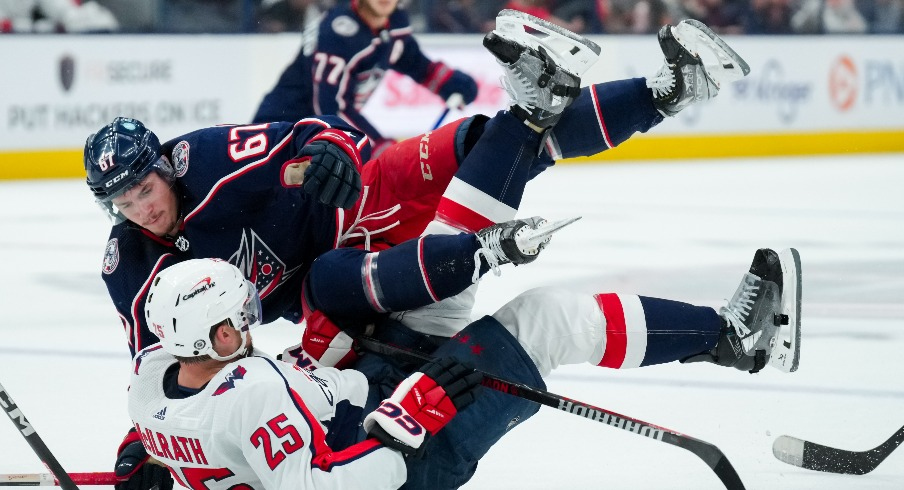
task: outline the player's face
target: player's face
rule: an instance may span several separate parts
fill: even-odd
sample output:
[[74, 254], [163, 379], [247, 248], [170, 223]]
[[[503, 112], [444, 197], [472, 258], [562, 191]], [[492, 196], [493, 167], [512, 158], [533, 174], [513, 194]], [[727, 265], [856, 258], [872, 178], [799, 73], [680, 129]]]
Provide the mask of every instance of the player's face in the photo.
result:
[[361, 12], [367, 15], [382, 19], [388, 18], [395, 10], [400, 0], [358, 0], [358, 7]]
[[115, 198], [111, 201], [127, 219], [159, 236], [174, 235], [178, 232], [178, 205], [176, 195], [170, 184], [156, 173], [152, 171], [139, 183], [120, 196]]

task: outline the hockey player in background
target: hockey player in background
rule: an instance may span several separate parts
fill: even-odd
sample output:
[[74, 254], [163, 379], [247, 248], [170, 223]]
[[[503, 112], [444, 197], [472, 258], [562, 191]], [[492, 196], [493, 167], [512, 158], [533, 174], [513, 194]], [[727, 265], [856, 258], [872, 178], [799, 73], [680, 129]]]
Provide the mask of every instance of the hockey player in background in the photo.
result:
[[136, 356], [129, 392], [129, 413], [135, 425], [134, 441], [167, 466], [179, 483], [190, 488], [219, 488], [456, 489], [474, 475], [479, 460], [505, 433], [535, 414], [539, 404], [490, 390], [476, 390], [481, 378], [471, 367], [514, 381], [545, 389], [543, 378], [559, 365], [585, 363], [612, 368], [630, 368], [677, 361], [704, 361], [754, 372], [768, 363], [788, 371], [800, 352], [785, 347], [782, 336], [798, 339], [801, 292], [800, 260], [796, 251], [759, 249], [730, 302], [719, 310], [656, 298], [621, 294], [578, 294], [554, 288], [539, 288], [522, 293], [495, 313], [475, 321], [450, 340], [420, 335], [386, 317], [376, 320], [378, 336], [391, 343], [416, 348], [437, 358], [422, 366], [368, 352], [350, 369], [321, 368], [308, 370], [273, 359], [252, 349], [251, 330], [260, 323], [260, 304], [253, 285], [234, 266], [222, 261], [195, 259], [164, 269], [151, 287], [147, 315], [161, 342]]
[[382, 80], [386, 71], [391, 69], [406, 75], [448, 102], [456, 93], [464, 105], [474, 101], [478, 92], [477, 84], [472, 77], [439, 61], [432, 61], [425, 56], [413, 36], [407, 11], [397, 8], [400, 0], [352, 0], [350, 4], [340, 5], [328, 11], [319, 22], [311, 24], [303, 35], [302, 46], [296, 58], [283, 72], [274, 88], [264, 97], [253, 119], [254, 123], [278, 121], [296, 121], [309, 116], [334, 114], [372, 139], [375, 157], [395, 142], [383, 137], [380, 131], [360, 112]]
[[[149, 289], [158, 271], [172, 264], [197, 257], [220, 257], [236, 264], [261, 293], [264, 323], [283, 317], [297, 322], [302, 316], [302, 283], [315, 257], [339, 245], [382, 250], [425, 232], [476, 231], [513, 218], [526, 182], [558, 158], [598, 153], [623, 141], [637, 131], [644, 131], [693, 102], [717, 95], [718, 83], [694, 53], [699, 42], [715, 48], [732, 61], [717, 68], [727, 79], [747, 72], [742, 60], [704, 26], [689, 22], [664, 27], [659, 39], [668, 60], [655, 78], [608, 82], [579, 90], [581, 73], [595, 60], [600, 48], [566, 31], [551, 29], [523, 14], [502, 12], [485, 43], [506, 71], [505, 85], [513, 100], [511, 108], [492, 118], [473, 117], [399, 144], [363, 167], [364, 194], [355, 201], [355, 177], [344, 170], [359, 167], [357, 149], [367, 147], [365, 138], [335, 118], [305, 119], [296, 124], [280, 123], [202, 129], [160, 145], [155, 135], [134, 120], [118, 120], [88, 139], [85, 156], [88, 183], [102, 207], [123, 221], [114, 226], [105, 256], [103, 277], [126, 328], [133, 354], [158, 340], [142, 318]], [[368, 299], [371, 313], [406, 309], [441, 299], [445, 281], [422, 280], [416, 289], [398, 291], [397, 302], [384, 295], [392, 290], [368, 291], [359, 274], [356, 281], [333, 285], [332, 289]], [[136, 445], [123, 443], [117, 465], [129, 479], [129, 488], [150, 488], [141, 464], [148, 456], [128, 451]], [[526, 34], [525, 25], [553, 34], [545, 40]], [[464, 269], [469, 280], [478, 260], [475, 256]], [[429, 249], [435, 240], [426, 237], [421, 243]], [[391, 254], [385, 254], [379, 263], [387, 265]], [[351, 213], [340, 208], [354, 204]], [[478, 248], [472, 238], [467, 247]]]

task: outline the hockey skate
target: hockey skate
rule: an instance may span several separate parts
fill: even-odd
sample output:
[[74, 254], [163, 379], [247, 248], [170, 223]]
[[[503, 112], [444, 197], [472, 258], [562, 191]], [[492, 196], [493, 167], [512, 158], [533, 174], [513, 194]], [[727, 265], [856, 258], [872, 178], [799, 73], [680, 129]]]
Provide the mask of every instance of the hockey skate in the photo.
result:
[[[579, 219], [578, 217], [552, 222], [539, 217], [533, 217], [494, 224], [477, 232], [476, 236], [481, 247], [475, 254], [475, 262], [481, 254], [495, 274], [499, 275], [499, 265], [510, 263], [517, 265], [533, 262], [550, 241], [551, 235]], [[477, 277], [477, 271], [475, 271], [475, 282]]]
[[505, 72], [502, 84], [512, 100], [511, 113], [540, 132], [552, 126], [560, 119], [562, 113], [580, 93], [581, 77], [597, 60], [601, 51], [598, 45], [561, 27], [522, 12], [507, 9], [500, 12], [496, 19], [496, 28], [484, 37], [483, 45], [495, 56]]
[[[661, 28], [658, 35], [659, 43], [665, 58], [664, 64], [653, 78], [648, 79], [647, 86], [653, 90], [654, 106], [665, 116], [673, 116], [692, 103], [711, 99], [717, 95], [723, 83], [729, 83], [740, 79], [749, 74], [750, 69], [747, 63], [715, 33], [703, 23], [692, 19], [681, 21], [677, 26], [666, 25]], [[699, 52], [701, 48], [707, 48], [715, 59], [715, 63], [705, 64]]]
[[780, 255], [769, 249], [761, 249], [757, 251], [750, 268], [730, 301], [718, 312], [725, 322], [717, 345], [711, 351], [687, 358], [681, 362], [705, 361], [754, 373], [759, 371], [768, 364], [786, 372], [796, 371], [799, 365], [800, 345], [801, 272], [799, 254], [794, 248], [784, 250]]

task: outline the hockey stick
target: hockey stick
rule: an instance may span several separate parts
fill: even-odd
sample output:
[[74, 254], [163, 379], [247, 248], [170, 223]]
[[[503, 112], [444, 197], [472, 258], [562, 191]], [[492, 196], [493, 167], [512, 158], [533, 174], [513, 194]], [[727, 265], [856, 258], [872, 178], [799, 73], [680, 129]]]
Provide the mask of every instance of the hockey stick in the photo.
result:
[[[728, 490], [744, 490], [744, 486], [738, 474], [722, 451], [712, 444], [672, 430], [601, 408], [519, 383], [506, 380], [485, 372], [479, 371], [484, 377], [483, 385], [491, 389], [580, 416], [588, 419], [688, 450], [701, 459], [712, 469]], [[430, 362], [431, 357], [408, 349], [384, 343], [372, 338], [363, 336], [355, 338], [359, 345], [368, 351], [417, 363]]]
[[904, 427], [902, 427], [887, 440], [875, 448], [864, 451], [849, 451], [822, 445], [785, 435], [778, 437], [773, 444], [773, 453], [776, 458], [788, 464], [812, 470], [834, 473], [861, 475], [871, 472], [881, 463], [898, 447], [904, 442]]
[[[36, 473], [34, 474], [0, 474], [0, 486], [56, 486], [60, 484], [54, 475], [50, 473]], [[120, 482], [120, 481], [113, 472], [95, 472], [91, 473], [69, 473], [68, 475], [75, 484], [86, 486], [97, 485], [112, 486]]]
[[446, 106], [445, 108], [433, 126], [432, 130], [438, 129], [445, 119], [452, 108], [454, 107], [456, 108], [463, 107], [464, 101], [463, 97], [457, 93], [453, 93], [446, 102]]
[[60, 487], [66, 490], [78, 490], [78, 488], [50, 451], [27, 419], [10, 396], [4, 387], [0, 383], [0, 404], [10, 419], [31, 447], [38, 457], [52, 473], [58, 482]]

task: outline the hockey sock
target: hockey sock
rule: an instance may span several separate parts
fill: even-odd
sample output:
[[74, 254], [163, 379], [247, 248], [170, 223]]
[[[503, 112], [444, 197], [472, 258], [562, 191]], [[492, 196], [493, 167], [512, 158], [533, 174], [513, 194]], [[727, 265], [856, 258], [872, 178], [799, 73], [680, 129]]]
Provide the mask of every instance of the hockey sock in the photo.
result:
[[[493, 224], [513, 219], [520, 204], [531, 166], [535, 163], [541, 136], [525, 126], [510, 113], [503, 111], [487, 122], [480, 138], [470, 150], [443, 195], [437, 209], [436, 220], [458, 231], [475, 232]], [[429, 227], [425, 233], [443, 232], [433, 227]]]
[[594, 295], [605, 319], [602, 359], [598, 362], [599, 366], [618, 369], [640, 367], [680, 360], [688, 356], [712, 349], [718, 341], [723, 321], [714, 309], [670, 300], [640, 296], [609, 293]]
[[545, 144], [545, 150], [554, 161], [565, 158], [594, 155], [618, 145], [630, 138], [636, 132], [646, 132], [663, 120], [663, 116], [653, 106], [651, 93], [643, 77], [602, 83], [583, 88], [580, 96], [565, 111]]
[[[426, 236], [410, 240], [377, 253], [371, 253], [358, 249], [338, 249], [322, 256], [315, 261], [306, 280], [312, 307], [328, 314], [346, 318], [369, 317], [373, 312], [400, 311], [421, 307], [459, 293], [471, 285], [475, 266], [474, 253], [479, 246], [473, 234]], [[361, 288], [342, 288], [329, 285], [362, 284]], [[486, 272], [488, 267], [481, 263], [481, 271]]]

